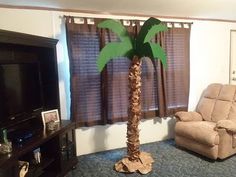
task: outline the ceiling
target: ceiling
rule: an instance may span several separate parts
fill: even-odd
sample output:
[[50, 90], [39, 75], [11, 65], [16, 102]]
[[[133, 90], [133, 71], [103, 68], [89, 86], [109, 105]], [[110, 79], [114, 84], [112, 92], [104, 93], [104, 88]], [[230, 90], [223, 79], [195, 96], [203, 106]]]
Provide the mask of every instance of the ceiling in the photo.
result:
[[38, 1], [32, 0], [0, 0], [0, 4], [3, 5], [24, 6], [37, 7], [58, 8], [56, 9], [84, 10], [107, 14], [137, 14], [142, 15], [165, 16], [171, 17], [192, 18], [202, 18], [213, 19], [232, 20], [236, 20], [236, 0], [36, 0]]

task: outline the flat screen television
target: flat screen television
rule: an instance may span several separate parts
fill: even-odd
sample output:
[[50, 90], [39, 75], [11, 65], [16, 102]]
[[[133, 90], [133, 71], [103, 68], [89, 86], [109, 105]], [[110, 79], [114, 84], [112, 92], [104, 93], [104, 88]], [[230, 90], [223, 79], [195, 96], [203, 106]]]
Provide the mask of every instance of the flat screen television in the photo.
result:
[[30, 63], [20, 63], [0, 64], [0, 127], [8, 127], [18, 123], [32, 118], [32, 116], [37, 110], [42, 109], [43, 101], [42, 96], [42, 92], [40, 74], [40, 68], [39, 63], [35, 62]]

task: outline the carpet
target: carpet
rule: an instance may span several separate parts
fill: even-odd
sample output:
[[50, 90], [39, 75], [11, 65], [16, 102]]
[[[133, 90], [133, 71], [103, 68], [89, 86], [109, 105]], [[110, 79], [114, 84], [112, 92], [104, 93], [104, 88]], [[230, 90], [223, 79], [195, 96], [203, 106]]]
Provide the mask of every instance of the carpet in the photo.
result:
[[236, 156], [233, 156], [224, 160], [218, 160], [214, 161], [206, 158], [195, 153], [176, 147], [174, 140], [167, 140], [158, 142], [141, 145], [141, 150], [147, 152], [151, 153], [155, 161], [153, 165], [153, 171], [146, 175], [142, 175], [138, 173], [125, 174], [114, 171], [113, 167], [116, 162], [126, 155], [126, 148], [119, 149], [96, 153], [87, 155], [83, 155], [78, 157], [78, 163], [75, 169], [69, 172], [66, 177], [127, 177], [139, 177], [143, 176], [154, 177], [236, 177]]

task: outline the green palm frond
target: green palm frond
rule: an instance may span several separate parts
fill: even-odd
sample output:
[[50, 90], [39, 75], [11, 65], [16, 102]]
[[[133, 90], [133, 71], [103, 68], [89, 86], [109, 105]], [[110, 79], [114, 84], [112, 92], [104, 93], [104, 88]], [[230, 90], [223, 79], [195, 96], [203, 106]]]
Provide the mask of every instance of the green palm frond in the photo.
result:
[[160, 32], [166, 31], [168, 29], [166, 25], [158, 24], [160, 25], [155, 25], [151, 27], [151, 28], [146, 35], [143, 42], [144, 43], [152, 41], [150, 40], [153, 39], [156, 34]]
[[144, 44], [148, 44], [147, 43], [150, 45], [153, 57], [153, 59], [160, 59], [164, 67], [167, 67], [166, 56], [166, 54], [162, 47], [157, 43], [152, 43], [151, 40], [156, 34], [160, 32], [165, 31], [168, 29], [167, 26], [160, 24], [159, 25], [155, 25], [151, 27], [151, 28], [145, 37], [144, 42]]
[[160, 59], [164, 67], [166, 67], [167, 63], [166, 62], [166, 54], [165, 52], [158, 43], [145, 43], [143, 46], [141, 51], [139, 51], [143, 54], [139, 57], [148, 57], [152, 59]]
[[122, 25], [120, 21], [110, 19], [102, 22], [98, 24], [99, 29], [100, 28], [106, 28], [112, 31], [118, 36], [121, 41], [122, 42], [113, 42], [106, 45], [101, 51], [98, 57], [97, 62], [97, 66], [99, 71], [101, 72], [104, 67], [111, 59], [116, 59], [114, 58], [125, 56], [130, 57], [135, 54], [139, 56], [140, 57], [147, 56], [153, 59], [160, 59], [164, 67], [165, 65], [166, 67], [166, 56], [165, 52], [161, 47], [160, 45], [156, 43], [152, 43], [151, 40], [157, 33], [167, 30], [166, 26], [161, 24], [161, 21], [152, 17], [145, 21], [145, 22], [140, 31], [136, 39], [132, 39], [129, 35], [128, 32], [124, 26]]
[[100, 53], [97, 60], [97, 66], [99, 71], [101, 72], [107, 63], [112, 59], [116, 59], [118, 57], [127, 56], [131, 55], [131, 54], [133, 50], [133, 46], [123, 42], [118, 43], [112, 42], [114, 43], [110, 43], [105, 46]]
[[145, 22], [141, 29], [139, 34], [137, 38], [137, 52], [140, 57], [145, 56], [147, 56], [154, 59], [160, 59], [164, 67], [166, 67], [167, 63], [166, 60], [166, 56], [165, 52], [158, 43], [152, 43], [151, 40], [156, 34], [160, 32], [165, 31], [168, 29], [165, 25], [161, 24], [161, 21], [152, 17]]
[[133, 41], [131, 37], [129, 35], [126, 29], [121, 23], [120, 21], [113, 20], [109, 19], [111, 20], [106, 20], [98, 24], [98, 27], [101, 28], [106, 28], [111, 30], [112, 31], [120, 38], [121, 42], [113, 42], [106, 45], [101, 51], [98, 57], [97, 62], [97, 66], [99, 71], [101, 72], [106, 64], [112, 59], [116, 59], [115, 58], [124, 56], [131, 57], [129, 56], [133, 54]]
[[105, 28], [109, 29], [115, 33], [120, 39], [121, 41], [125, 41], [130, 40], [131, 42], [131, 39], [126, 29], [122, 24], [120, 21], [111, 19], [110, 19], [103, 21], [100, 23], [98, 25], [99, 28]]
[[166, 54], [165, 52], [158, 43], [149, 43], [150, 46], [152, 51], [153, 57], [153, 59], [160, 59], [164, 67], [167, 67]]
[[159, 25], [161, 22], [161, 21], [155, 18], [152, 17], [150, 18], [144, 22], [144, 23], [141, 29], [140, 30], [140, 31], [137, 37], [137, 43], [139, 44], [143, 44], [144, 42], [144, 40], [148, 33], [151, 28], [155, 25]]

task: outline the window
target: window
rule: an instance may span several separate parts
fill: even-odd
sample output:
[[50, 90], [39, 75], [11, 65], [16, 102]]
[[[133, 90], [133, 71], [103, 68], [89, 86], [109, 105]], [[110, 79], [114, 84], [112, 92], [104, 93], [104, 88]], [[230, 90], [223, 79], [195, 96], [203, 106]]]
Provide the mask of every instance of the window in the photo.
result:
[[[127, 120], [128, 100], [129, 95], [128, 84], [128, 72], [130, 61], [128, 58], [123, 57], [111, 60], [104, 69], [102, 73], [99, 73], [95, 63], [100, 50], [106, 43], [119, 40], [115, 34], [107, 30], [96, 29], [96, 25], [90, 24], [76, 24], [72, 17], [67, 17], [66, 23], [68, 47], [70, 61], [71, 79], [71, 83], [72, 117], [77, 121], [79, 126], [86, 126], [99, 125]], [[146, 58], [142, 58], [142, 94], [141, 98], [142, 104], [143, 118], [148, 118], [158, 116], [167, 116], [172, 114], [177, 110], [187, 110], [188, 103], [189, 81], [189, 48], [190, 28], [171, 28], [166, 32], [158, 35], [154, 40], [159, 42], [166, 51], [168, 64], [167, 69], [163, 69], [162, 65], [158, 62], [152, 63], [150, 59]], [[128, 26], [128, 31], [135, 34], [136, 26]]]

